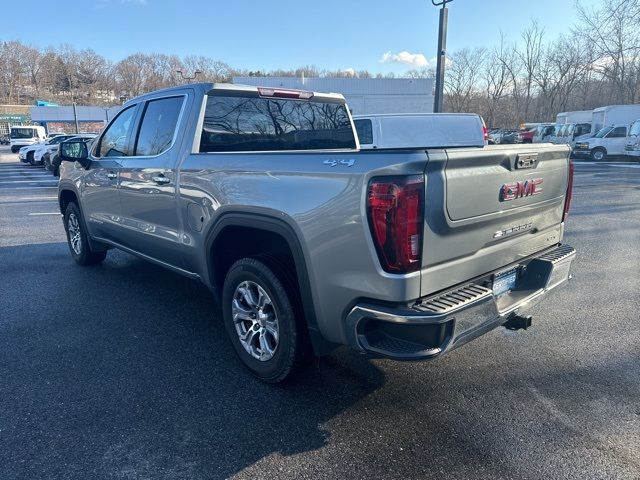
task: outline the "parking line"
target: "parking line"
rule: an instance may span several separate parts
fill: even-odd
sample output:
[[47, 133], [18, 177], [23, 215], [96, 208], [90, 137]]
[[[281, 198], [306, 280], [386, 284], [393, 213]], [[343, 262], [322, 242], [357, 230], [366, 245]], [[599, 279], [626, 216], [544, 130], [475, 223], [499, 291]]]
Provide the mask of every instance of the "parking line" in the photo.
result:
[[61, 215], [61, 213], [59, 212], [37, 212], [33, 213], [29, 213], [28, 216], [36, 216], [53, 215]]
[[55, 196], [33, 196], [29, 197], [19, 197], [18, 200], [57, 200], [57, 197]]

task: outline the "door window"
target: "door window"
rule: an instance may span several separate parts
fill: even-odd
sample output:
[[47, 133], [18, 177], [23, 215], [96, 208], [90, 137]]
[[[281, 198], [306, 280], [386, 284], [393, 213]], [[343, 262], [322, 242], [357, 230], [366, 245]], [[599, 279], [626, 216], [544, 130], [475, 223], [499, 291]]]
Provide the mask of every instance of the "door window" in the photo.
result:
[[133, 120], [135, 112], [135, 104], [119, 113], [112, 123], [108, 126], [101, 139], [96, 150], [98, 158], [99, 157], [130, 156], [130, 150], [127, 142], [129, 130]]
[[615, 127], [607, 136], [607, 138], [619, 138], [626, 137], [626, 127]]
[[179, 116], [184, 100], [183, 96], [150, 100], [146, 106], [140, 126], [135, 148], [134, 156], [153, 156], [158, 155], [169, 149], [172, 143], [177, 125]]

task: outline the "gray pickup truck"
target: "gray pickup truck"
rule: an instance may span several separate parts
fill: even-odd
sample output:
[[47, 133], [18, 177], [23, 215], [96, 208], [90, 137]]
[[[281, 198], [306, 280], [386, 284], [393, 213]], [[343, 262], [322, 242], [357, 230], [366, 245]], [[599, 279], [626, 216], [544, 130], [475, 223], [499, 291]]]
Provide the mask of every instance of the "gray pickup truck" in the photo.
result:
[[113, 246], [206, 284], [221, 307], [223, 322], [237, 354], [254, 375], [267, 382], [279, 382], [311, 358], [343, 344], [370, 356], [407, 360], [432, 359], [501, 325], [514, 329], [526, 328], [532, 319], [524, 313], [548, 292], [568, 280], [575, 249], [561, 243], [571, 197], [573, 173], [567, 146], [525, 145], [360, 151], [351, 116], [341, 95], [222, 84], [195, 84], [151, 93], [129, 101], [91, 145], [73, 140], [62, 143], [59, 203], [72, 257], [80, 265], [99, 264]]

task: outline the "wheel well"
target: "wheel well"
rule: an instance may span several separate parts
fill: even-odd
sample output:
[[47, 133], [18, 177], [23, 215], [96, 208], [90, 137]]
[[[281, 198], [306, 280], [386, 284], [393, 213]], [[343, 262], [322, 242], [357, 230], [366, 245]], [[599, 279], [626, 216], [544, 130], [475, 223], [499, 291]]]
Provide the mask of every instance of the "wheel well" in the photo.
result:
[[266, 230], [251, 227], [239, 226], [227, 226], [217, 236], [211, 247], [210, 253], [211, 271], [211, 282], [215, 289], [220, 293], [227, 272], [233, 263], [244, 257], [263, 258], [268, 258], [276, 262], [287, 270], [288, 275], [299, 291], [299, 285], [297, 277], [295, 259], [287, 241], [284, 237], [277, 233]]
[[67, 206], [71, 202], [77, 202], [77, 197], [74, 191], [68, 190], [62, 190], [59, 196], [59, 200], [60, 210], [64, 216]]

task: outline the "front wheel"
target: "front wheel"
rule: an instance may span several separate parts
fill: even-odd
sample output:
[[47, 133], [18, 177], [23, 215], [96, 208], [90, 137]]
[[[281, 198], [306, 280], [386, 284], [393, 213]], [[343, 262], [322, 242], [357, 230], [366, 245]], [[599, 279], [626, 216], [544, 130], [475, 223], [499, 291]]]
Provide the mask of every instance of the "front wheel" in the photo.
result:
[[591, 158], [595, 161], [603, 161], [606, 157], [607, 151], [603, 148], [596, 148], [591, 151]]
[[88, 241], [88, 237], [81, 213], [76, 203], [70, 202], [66, 208], [63, 221], [67, 237], [69, 249], [74, 261], [80, 265], [92, 265], [100, 263], [105, 259], [107, 251], [93, 251]]
[[27, 162], [32, 166], [35, 166], [34, 152], [30, 151], [32, 152], [28, 152], [26, 158]]
[[227, 273], [223, 288], [223, 317], [226, 330], [237, 354], [243, 362], [256, 377], [268, 383], [277, 383], [288, 377], [297, 367], [301, 367], [310, 355], [310, 346], [299, 306], [298, 296], [285, 270], [278, 267], [275, 263], [270, 266], [254, 258], [244, 258], [234, 263]]

